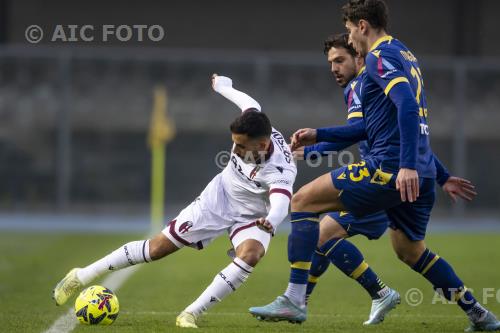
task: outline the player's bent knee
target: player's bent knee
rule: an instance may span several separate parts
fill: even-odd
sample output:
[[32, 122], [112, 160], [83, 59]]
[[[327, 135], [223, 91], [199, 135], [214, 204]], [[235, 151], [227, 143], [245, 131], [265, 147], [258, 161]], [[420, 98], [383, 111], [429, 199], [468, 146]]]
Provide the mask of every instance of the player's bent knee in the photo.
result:
[[328, 241], [333, 238], [345, 238], [349, 237], [348, 233], [345, 230], [336, 220], [331, 217], [327, 215], [320, 221], [320, 233], [318, 243], [318, 247], [322, 246]]
[[149, 253], [152, 260], [157, 260], [162, 258], [180, 249], [174, 244], [162, 233], [161, 233], [156, 236], [150, 240], [149, 245]]
[[307, 201], [308, 197], [306, 191], [302, 189], [299, 190], [299, 191], [292, 196], [291, 205], [291, 207], [292, 211], [297, 212], [303, 211], [306, 209], [307, 205]]
[[396, 250], [396, 254], [399, 260], [400, 260], [409, 266], [414, 266], [418, 261], [423, 251], [419, 251], [415, 249], [411, 249], [409, 250]]
[[263, 245], [259, 241], [253, 240], [247, 240], [236, 249], [236, 256], [252, 267], [255, 267], [265, 254], [265, 250]]

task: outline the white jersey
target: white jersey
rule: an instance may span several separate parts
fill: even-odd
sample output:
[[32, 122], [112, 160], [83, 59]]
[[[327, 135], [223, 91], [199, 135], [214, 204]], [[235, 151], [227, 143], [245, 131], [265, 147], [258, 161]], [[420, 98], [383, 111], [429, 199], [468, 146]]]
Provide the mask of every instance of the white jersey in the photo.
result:
[[269, 195], [273, 192], [280, 192], [291, 197], [293, 190], [293, 186], [297, 172], [296, 166], [293, 160], [292, 154], [282, 134], [273, 128], [271, 136], [271, 144], [269, 148], [267, 160], [259, 164], [252, 164], [246, 163], [237, 155], [232, 152], [230, 162], [222, 172], [222, 185], [228, 197], [230, 205], [237, 209], [237, 214], [240, 218], [247, 219], [255, 219], [261, 217], [265, 217], [269, 211]]

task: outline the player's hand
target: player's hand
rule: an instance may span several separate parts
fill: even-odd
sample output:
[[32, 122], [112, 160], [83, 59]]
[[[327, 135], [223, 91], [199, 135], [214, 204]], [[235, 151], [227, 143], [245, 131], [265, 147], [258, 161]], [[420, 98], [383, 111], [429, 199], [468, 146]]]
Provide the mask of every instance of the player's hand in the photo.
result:
[[218, 92], [220, 88], [227, 87], [232, 87], [232, 81], [230, 78], [223, 76], [219, 76], [219, 75], [215, 73], [213, 74], [212, 75], [212, 88], [217, 92]]
[[292, 151], [296, 149], [301, 146], [311, 145], [315, 143], [316, 143], [317, 131], [316, 129], [308, 128], [303, 128], [305, 129], [300, 129], [298, 130], [292, 135], [291, 140], [291, 147]]
[[305, 158], [304, 152], [305, 146], [300, 146], [302, 147], [299, 147], [294, 150], [292, 150], [292, 153], [294, 160], [304, 160]]
[[271, 234], [274, 234], [274, 228], [272, 224], [264, 218], [259, 218], [256, 222], [257, 227], [262, 230]]
[[454, 203], [456, 203], [458, 198], [459, 197], [467, 201], [472, 201], [477, 194], [475, 191], [475, 186], [468, 180], [462, 178], [451, 176], [442, 187], [443, 191], [449, 195]]
[[417, 171], [412, 169], [401, 168], [398, 173], [396, 181], [396, 189], [400, 191], [401, 199], [404, 202], [409, 201], [407, 202], [412, 202], [416, 201], [419, 195], [419, 179]]

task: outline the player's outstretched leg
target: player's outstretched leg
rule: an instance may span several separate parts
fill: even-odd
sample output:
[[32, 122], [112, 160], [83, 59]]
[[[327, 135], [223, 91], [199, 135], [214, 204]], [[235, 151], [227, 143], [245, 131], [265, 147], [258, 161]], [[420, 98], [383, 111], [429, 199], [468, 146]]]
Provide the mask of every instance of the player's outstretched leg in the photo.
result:
[[456, 301], [459, 306], [467, 315], [470, 321], [471, 325], [466, 331], [500, 331], [500, 323], [494, 315], [480, 304], [466, 287], [447, 261], [428, 249], [423, 241], [412, 241], [400, 230], [391, 230], [391, 239], [395, 250], [399, 258], [417, 272], [427, 279], [432, 284], [434, 289], [448, 300]]
[[345, 209], [338, 199], [340, 193], [333, 185], [330, 173], [327, 173], [301, 188], [292, 198], [291, 211], [291, 232], [288, 239], [288, 258], [291, 264], [290, 277], [288, 287], [283, 295], [278, 297], [270, 304], [260, 307], [253, 307], [249, 309], [250, 313], [262, 320], [279, 321], [283, 320], [296, 323], [300, 323], [306, 320], [306, 293], [309, 271], [313, 254], [316, 248], [319, 237], [319, 214], [328, 211], [337, 211]]
[[83, 287], [99, 276], [107, 272], [117, 270], [137, 264], [150, 262], [161, 258], [179, 249], [163, 234], [161, 233], [150, 240], [133, 241], [122, 246], [106, 256], [83, 268], [74, 268], [58, 283], [53, 291], [53, 298], [58, 306], [67, 302], [69, 298]]
[[236, 256], [232, 262], [217, 274], [212, 282], [196, 300], [182, 311], [176, 319], [176, 326], [186, 328], [197, 328], [196, 319], [203, 313], [226, 297], [231, 294], [246, 281], [256, 265], [265, 254], [265, 248], [259, 241], [252, 239], [247, 239], [240, 244], [236, 249]]
[[320, 247], [319, 252], [329, 259], [335, 266], [345, 274], [359, 283], [368, 293], [372, 299], [372, 306], [369, 318], [364, 324], [369, 325], [377, 324], [383, 321], [387, 313], [396, 307], [400, 302], [400, 296], [398, 292], [386, 286], [369, 266], [364, 259], [363, 255], [352, 243], [345, 239], [339, 239], [333, 238]]
[[306, 305], [308, 304], [310, 296], [313, 292], [320, 277], [325, 273], [328, 268], [330, 264], [330, 260], [323, 254], [319, 252], [319, 248], [317, 248], [314, 253], [312, 259], [311, 263], [311, 267], [309, 273], [308, 281], [306, 289]]

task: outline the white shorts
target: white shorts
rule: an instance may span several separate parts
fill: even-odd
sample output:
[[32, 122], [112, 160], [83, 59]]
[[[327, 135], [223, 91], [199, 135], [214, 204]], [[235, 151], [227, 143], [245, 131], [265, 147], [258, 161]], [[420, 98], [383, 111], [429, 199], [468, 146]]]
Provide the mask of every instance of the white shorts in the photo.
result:
[[205, 207], [203, 197], [197, 199], [187, 207], [161, 231], [178, 247], [189, 246], [201, 250], [212, 241], [226, 232], [235, 249], [243, 242], [248, 239], [253, 239], [259, 241], [267, 252], [271, 236], [270, 234], [258, 228], [254, 222], [243, 222], [233, 221], [228, 217], [224, 217], [216, 213]]

